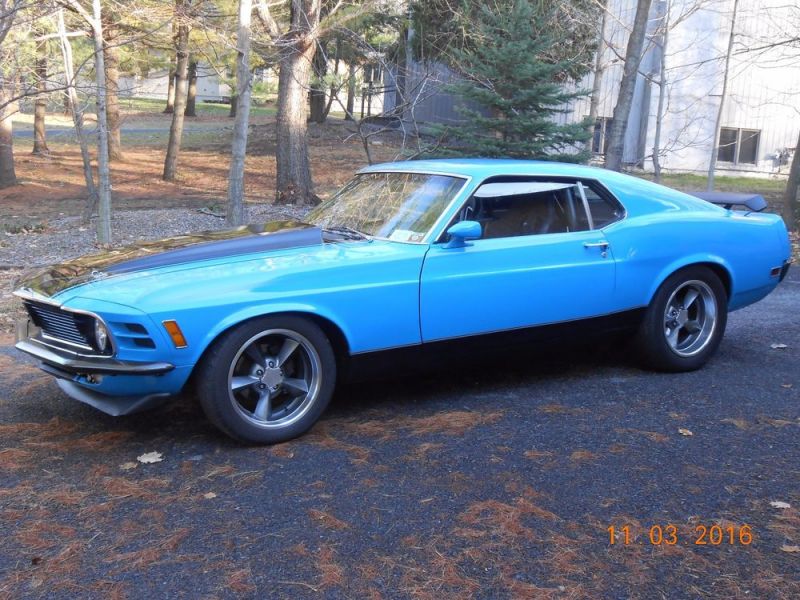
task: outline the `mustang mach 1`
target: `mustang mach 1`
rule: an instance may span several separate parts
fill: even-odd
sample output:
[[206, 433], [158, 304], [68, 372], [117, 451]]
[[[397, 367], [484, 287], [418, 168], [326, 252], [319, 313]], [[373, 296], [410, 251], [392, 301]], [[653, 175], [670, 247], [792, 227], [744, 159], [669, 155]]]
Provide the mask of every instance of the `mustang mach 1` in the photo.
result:
[[718, 349], [729, 313], [766, 297], [784, 277], [790, 265], [790, 246], [785, 226], [779, 216], [757, 212], [765, 206], [760, 196], [711, 195], [705, 200], [626, 175], [583, 166], [545, 162], [478, 160], [406, 161], [367, 167], [330, 200], [314, 209], [303, 222], [274, 222], [147, 243], [69, 261], [26, 276], [17, 291], [30, 317], [18, 324], [17, 348], [37, 358], [66, 394], [113, 415], [125, 414], [151, 407], [180, 392], [190, 381], [208, 418], [223, 431], [243, 442], [276, 443], [305, 433], [326, 409], [338, 380], [363, 357], [388, 350], [426, 348], [488, 336], [553, 332], [561, 325], [630, 331], [645, 363], [658, 370], [685, 371], [700, 368]]

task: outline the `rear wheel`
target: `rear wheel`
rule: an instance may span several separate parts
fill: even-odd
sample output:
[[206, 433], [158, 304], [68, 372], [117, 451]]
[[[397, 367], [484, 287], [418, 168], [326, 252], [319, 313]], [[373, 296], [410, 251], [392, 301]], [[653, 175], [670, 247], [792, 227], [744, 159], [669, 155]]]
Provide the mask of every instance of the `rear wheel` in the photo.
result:
[[703, 366], [716, 351], [723, 336], [727, 320], [727, 295], [720, 279], [714, 272], [706, 267], [698, 266], [683, 269], [670, 276], [659, 288], [649, 306], [636, 338], [637, 345], [647, 366], [658, 370], [678, 372], [695, 370]]
[[306, 319], [290, 316], [269, 316], [245, 323], [223, 335], [208, 352], [198, 367], [197, 387], [199, 399], [208, 418], [223, 431], [234, 438], [250, 443], [277, 443], [297, 437], [308, 430], [319, 418], [329, 403], [335, 386], [336, 364], [331, 344], [320, 328]]

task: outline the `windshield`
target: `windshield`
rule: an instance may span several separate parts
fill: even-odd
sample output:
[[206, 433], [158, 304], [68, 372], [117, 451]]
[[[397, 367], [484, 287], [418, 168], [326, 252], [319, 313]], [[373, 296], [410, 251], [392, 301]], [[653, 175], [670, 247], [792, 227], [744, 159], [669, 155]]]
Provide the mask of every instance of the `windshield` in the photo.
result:
[[464, 179], [449, 176], [414, 173], [386, 172], [359, 174], [330, 200], [311, 211], [305, 220], [322, 228], [350, 228], [371, 236], [404, 242], [421, 242], [442, 213], [464, 184]]

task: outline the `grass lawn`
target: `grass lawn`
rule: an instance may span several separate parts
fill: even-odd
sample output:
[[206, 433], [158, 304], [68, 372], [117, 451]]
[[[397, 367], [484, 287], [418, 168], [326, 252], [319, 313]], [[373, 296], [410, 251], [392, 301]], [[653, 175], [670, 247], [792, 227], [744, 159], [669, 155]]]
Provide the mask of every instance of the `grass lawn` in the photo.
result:
[[[166, 101], [159, 99], [133, 98], [120, 98], [120, 105], [123, 111], [130, 113], [156, 114], [163, 113]], [[222, 103], [198, 101], [196, 104], [196, 109], [198, 116], [204, 116], [227, 117], [230, 111], [230, 105]], [[273, 116], [276, 112], [276, 108], [274, 104], [270, 102], [265, 104], [259, 104], [253, 103], [251, 106], [251, 116]]]

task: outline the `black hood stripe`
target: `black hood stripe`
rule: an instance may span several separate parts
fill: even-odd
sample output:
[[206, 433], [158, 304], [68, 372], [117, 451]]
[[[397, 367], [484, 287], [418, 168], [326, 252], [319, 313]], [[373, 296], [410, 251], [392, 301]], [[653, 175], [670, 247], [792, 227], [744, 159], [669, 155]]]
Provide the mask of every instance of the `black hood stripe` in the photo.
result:
[[248, 254], [317, 245], [322, 243], [322, 231], [314, 226], [290, 228], [273, 232], [261, 232], [245, 237], [202, 242], [187, 247], [164, 251], [115, 264], [103, 271], [108, 274], [123, 274], [197, 261], [209, 260]]
[[50, 297], [60, 292], [95, 280], [113, 276], [199, 261], [293, 248], [314, 246], [323, 244], [322, 230], [310, 224], [293, 221], [281, 221], [257, 225], [250, 225], [233, 229], [193, 234], [116, 249], [99, 254], [85, 256], [23, 275], [17, 284], [22, 288], [43, 296]]

